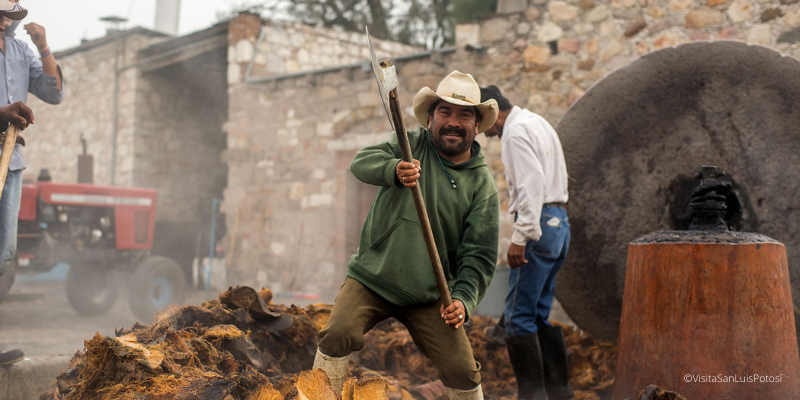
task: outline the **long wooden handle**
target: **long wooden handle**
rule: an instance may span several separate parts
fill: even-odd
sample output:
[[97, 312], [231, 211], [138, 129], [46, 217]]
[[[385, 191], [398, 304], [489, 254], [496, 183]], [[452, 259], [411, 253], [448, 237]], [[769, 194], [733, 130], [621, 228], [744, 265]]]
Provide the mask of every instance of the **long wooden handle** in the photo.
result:
[[2, 198], [3, 190], [12, 156], [19, 132], [17, 125], [11, 123], [8, 128], [0, 157], [0, 198]]
[[[420, 223], [433, 269], [440, 295], [445, 307], [449, 307], [452, 302], [450, 291], [443, 270], [432, 232], [429, 220], [419, 184], [416, 184], [411, 190]], [[389, 94], [389, 101], [391, 114], [402, 155], [404, 161], [413, 163], [413, 159], [402, 114], [397, 96], [397, 89], [393, 89]]]

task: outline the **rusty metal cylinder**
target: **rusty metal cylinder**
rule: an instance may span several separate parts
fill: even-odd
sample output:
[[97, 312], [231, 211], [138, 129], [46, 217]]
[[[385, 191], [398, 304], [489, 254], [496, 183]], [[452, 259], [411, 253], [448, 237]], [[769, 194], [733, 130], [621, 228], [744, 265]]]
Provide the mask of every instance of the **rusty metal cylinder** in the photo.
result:
[[618, 348], [619, 352], [613, 394], [614, 400], [637, 399], [638, 392], [651, 384], [677, 392], [689, 399], [800, 399], [800, 365], [786, 252], [784, 245], [763, 235], [737, 232], [661, 231], [644, 236], [629, 244]]

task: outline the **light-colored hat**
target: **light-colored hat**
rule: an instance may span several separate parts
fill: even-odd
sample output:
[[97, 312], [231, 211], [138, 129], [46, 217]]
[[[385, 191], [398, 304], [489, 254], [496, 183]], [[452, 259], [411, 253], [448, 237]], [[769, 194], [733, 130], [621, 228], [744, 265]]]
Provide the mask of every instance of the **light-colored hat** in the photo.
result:
[[474, 106], [481, 112], [482, 120], [478, 128], [479, 133], [486, 131], [495, 123], [498, 115], [498, 106], [496, 100], [490, 99], [482, 103], [480, 102], [481, 96], [480, 88], [471, 75], [454, 70], [442, 80], [435, 92], [427, 87], [422, 88], [415, 97], [413, 103], [413, 108], [417, 121], [424, 127], [428, 127], [428, 112], [432, 104], [439, 100], [443, 100], [452, 104], [463, 106]]
[[27, 16], [28, 10], [23, 8], [19, 5], [11, 1], [7, 0], [0, 0], [0, 15], [8, 18], [12, 20], [21, 20]]

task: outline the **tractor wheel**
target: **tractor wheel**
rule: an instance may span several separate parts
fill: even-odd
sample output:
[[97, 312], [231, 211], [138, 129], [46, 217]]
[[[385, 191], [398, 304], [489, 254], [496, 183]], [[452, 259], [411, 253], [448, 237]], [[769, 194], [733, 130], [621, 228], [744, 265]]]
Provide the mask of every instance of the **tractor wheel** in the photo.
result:
[[182, 270], [176, 262], [169, 258], [158, 256], [148, 258], [136, 268], [133, 277], [129, 301], [130, 307], [134, 314], [143, 322], [150, 322], [155, 314], [174, 304], [182, 304], [186, 289], [186, 279]]
[[113, 272], [102, 268], [93, 268], [71, 265], [67, 274], [66, 281], [66, 293], [70, 304], [79, 313], [84, 316], [104, 315], [111, 309], [117, 299], [118, 289], [114, 284]]
[[17, 263], [16, 258], [9, 266], [7, 270], [0, 276], [0, 302], [1, 304], [6, 295], [12, 286], [15, 279], [17, 267]]

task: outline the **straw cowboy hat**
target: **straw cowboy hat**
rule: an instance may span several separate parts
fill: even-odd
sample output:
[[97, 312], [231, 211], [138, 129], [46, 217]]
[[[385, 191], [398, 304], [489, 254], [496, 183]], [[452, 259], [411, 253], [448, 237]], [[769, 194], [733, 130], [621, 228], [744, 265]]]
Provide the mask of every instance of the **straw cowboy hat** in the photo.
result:
[[449, 103], [462, 106], [475, 106], [481, 113], [482, 119], [478, 128], [478, 133], [484, 132], [494, 124], [498, 115], [498, 106], [496, 100], [490, 99], [482, 103], [480, 102], [481, 96], [480, 88], [471, 75], [454, 70], [442, 80], [435, 92], [427, 87], [422, 88], [415, 97], [413, 103], [413, 108], [417, 121], [424, 127], [428, 127], [428, 112], [432, 104], [439, 100], [443, 100]]
[[26, 17], [28, 13], [27, 9], [22, 8], [21, 6], [11, 1], [7, 0], [0, 0], [0, 15], [8, 18], [12, 20], [21, 20]]

